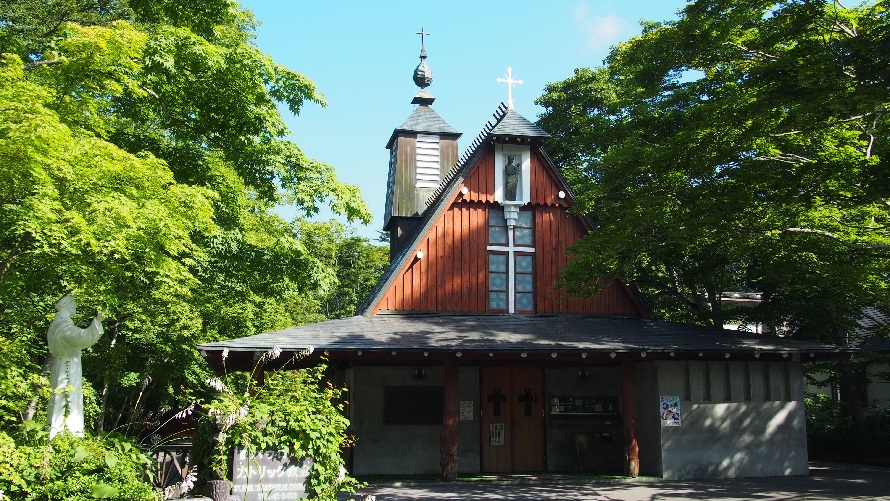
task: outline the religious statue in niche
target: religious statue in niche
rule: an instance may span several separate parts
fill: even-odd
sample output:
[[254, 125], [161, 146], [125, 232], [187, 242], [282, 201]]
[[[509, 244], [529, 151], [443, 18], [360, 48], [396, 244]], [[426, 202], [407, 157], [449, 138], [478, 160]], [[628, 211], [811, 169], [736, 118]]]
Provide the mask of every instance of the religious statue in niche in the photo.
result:
[[504, 168], [505, 192], [505, 201], [517, 201], [518, 199], [517, 195], [519, 187], [519, 181], [522, 169], [521, 160], [521, 156], [509, 154], [506, 157], [506, 164]]
[[52, 394], [49, 401], [48, 416], [50, 438], [66, 429], [75, 436], [84, 436], [84, 413], [83, 406], [81, 350], [89, 347], [96, 343], [104, 332], [102, 324], [104, 317], [101, 313], [97, 314], [88, 327], [84, 329], [77, 327], [72, 319], [76, 312], [76, 303], [73, 297], [66, 295], [55, 304], [56, 314], [48, 329], [47, 336], [49, 351], [52, 356], [51, 379]]

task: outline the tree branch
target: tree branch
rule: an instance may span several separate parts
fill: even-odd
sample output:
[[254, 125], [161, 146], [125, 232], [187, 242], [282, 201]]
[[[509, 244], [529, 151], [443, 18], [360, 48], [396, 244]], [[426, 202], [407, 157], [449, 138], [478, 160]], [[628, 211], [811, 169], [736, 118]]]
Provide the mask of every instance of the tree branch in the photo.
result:
[[30, 63], [24, 64], [22, 68], [25, 70], [30, 70], [39, 67], [43, 66], [59, 64], [65, 62], [65, 59], [61, 57], [58, 57], [53, 59], [47, 60], [42, 60]]
[[808, 228], [788, 228], [778, 231], [780, 235], [788, 233], [799, 233], [816, 235], [825, 237], [834, 240], [851, 249], [865, 251], [890, 251], [890, 245], [886, 244], [878, 244], [866, 245], [850, 242], [835, 234], [827, 231]]
[[784, 153], [777, 156], [758, 156], [753, 158], [754, 160], [765, 161], [777, 161], [797, 165], [797, 164], [811, 162], [811, 159], [800, 155], [788, 153]]
[[742, 45], [735, 42], [724, 42], [724, 45], [728, 45], [736, 48], [748, 54], [754, 55], [758, 55], [771, 60], [775, 61], [779, 59], [777, 56], [767, 53], [755, 50], [750, 49]]

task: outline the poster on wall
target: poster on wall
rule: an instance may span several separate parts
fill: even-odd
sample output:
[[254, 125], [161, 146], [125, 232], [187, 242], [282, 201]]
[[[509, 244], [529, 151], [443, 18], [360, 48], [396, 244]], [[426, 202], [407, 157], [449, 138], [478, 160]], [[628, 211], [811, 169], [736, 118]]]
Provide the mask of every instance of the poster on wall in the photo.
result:
[[668, 426], [681, 426], [681, 417], [680, 396], [660, 396], [660, 407], [661, 423], [663, 427]]
[[504, 423], [490, 423], [490, 445], [497, 446], [504, 445]]
[[460, 421], [473, 421], [473, 401], [460, 401], [459, 410], [459, 417]]

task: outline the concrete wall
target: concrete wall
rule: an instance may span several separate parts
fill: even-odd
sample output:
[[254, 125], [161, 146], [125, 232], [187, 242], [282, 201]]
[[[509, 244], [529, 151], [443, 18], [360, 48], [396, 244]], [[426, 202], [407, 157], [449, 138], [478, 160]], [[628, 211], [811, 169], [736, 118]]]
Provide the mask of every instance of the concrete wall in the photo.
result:
[[[384, 425], [383, 418], [384, 386], [444, 386], [444, 371], [442, 367], [424, 366], [427, 379], [417, 381], [413, 376], [416, 366], [388, 367], [360, 367], [351, 368], [350, 413], [353, 432], [357, 439], [353, 452], [353, 475], [382, 474], [434, 474], [440, 472], [440, 439], [441, 425]], [[479, 373], [476, 367], [459, 367], [459, 399], [473, 402], [473, 421], [460, 421], [458, 441], [458, 468], [460, 473], [474, 473], [479, 471]]]
[[[761, 476], [802, 475], [808, 474], [801, 364], [796, 362], [746, 362], [662, 361], [657, 363], [659, 395], [681, 395], [682, 426], [676, 427], [661, 427], [662, 476], [666, 479], [717, 478]], [[658, 406], [657, 400], [650, 405]]]
[[[577, 471], [580, 466], [576, 464], [575, 435], [586, 433], [589, 446], [596, 457], [590, 466], [594, 466], [598, 473], [620, 473], [623, 466], [623, 434], [621, 422], [616, 420], [609, 424], [576, 424], [571, 422], [549, 419], [550, 404], [545, 406], [545, 426], [547, 454], [547, 470], [553, 472], [562, 472]], [[545, 368], [545, 393], [548, 398], [574, 396], [584, 397], [613, 396], [620, 396], [620, 367], [586, 367], [587, 375], [586, 379], [579, 378], [578, 373], [582, 367], [552, 368]]]
[[641, 475], [660, 476], [662, 471], [660, 415], [657, 405], [658, 399], [658, 368], [655, 362], [635, 363], [636, 399], [636, 421]]

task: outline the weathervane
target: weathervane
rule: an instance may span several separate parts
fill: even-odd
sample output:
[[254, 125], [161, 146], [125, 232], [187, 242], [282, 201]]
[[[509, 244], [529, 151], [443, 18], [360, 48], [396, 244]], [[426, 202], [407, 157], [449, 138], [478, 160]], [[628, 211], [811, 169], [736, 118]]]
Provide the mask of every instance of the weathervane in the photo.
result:
[[512, 88], [516, 85], [525, 83], [521, 80], [514, 80], [512, 74], [512, 68], [508, 66], [507, 79], [497, 78], [497, 82], [502, 83], [506, 83], [508, 87], [508, 109], [514, 109], [512, 94]]

